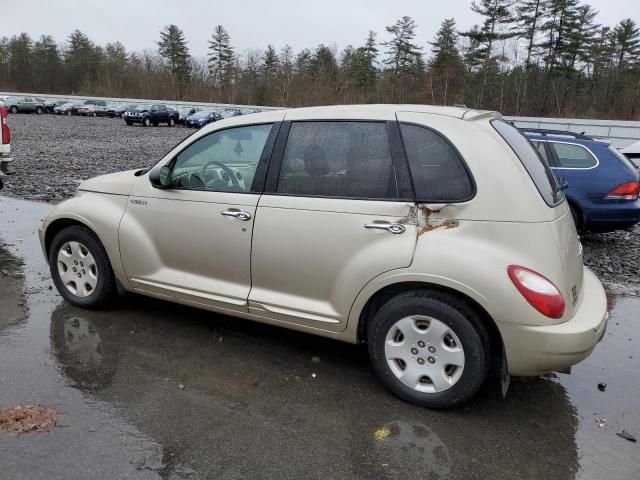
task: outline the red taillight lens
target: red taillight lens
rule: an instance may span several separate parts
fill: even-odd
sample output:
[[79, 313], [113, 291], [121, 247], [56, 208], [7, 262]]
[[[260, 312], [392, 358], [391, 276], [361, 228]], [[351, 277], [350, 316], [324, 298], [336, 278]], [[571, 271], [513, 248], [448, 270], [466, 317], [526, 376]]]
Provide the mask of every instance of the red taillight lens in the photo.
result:
[[7, 124], [6, 118], [8, 115], [8, 109], [3, 107], [4, 108], [0, 108], [0, 135], [2, 144], [10, 144], [10, 132], [9, 128]]
[[640, 190], [638, 182], [632, 181], [620, 185], [608, 193], [605, 199], [624, 200], [637, 200], [639, 195], [639, 190]]
[[555, 285], [549, 280], [536, 272], [525, 267], [514, 265], [508, 266], [508, 274], [515, 286], [528, 302], [538, 311], [549, 318], [558, 319], [563, 316], [565, 309], [565, 303], [561, 293]]

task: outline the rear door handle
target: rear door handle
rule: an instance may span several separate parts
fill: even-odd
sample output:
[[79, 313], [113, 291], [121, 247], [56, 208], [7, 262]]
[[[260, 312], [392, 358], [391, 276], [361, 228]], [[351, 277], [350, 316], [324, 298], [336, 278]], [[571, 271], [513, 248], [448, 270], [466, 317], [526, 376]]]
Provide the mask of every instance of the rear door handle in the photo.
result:
[[222, 213], [220, 214], [224, 216], [236, 218], [243, 221], [247, 221], [251, 219], [253, 217], [250, 213], [243, 211], [235, 209], [231, 209], [220, 212]]
[[393, 234], [401, 234], [405, 232], [406, 228], [402, 225], [397, 223], [383, 222], [373, 222], [375, 223], [366, 224], [364, 227], [367, 229], [384, 230], [388, 231]]

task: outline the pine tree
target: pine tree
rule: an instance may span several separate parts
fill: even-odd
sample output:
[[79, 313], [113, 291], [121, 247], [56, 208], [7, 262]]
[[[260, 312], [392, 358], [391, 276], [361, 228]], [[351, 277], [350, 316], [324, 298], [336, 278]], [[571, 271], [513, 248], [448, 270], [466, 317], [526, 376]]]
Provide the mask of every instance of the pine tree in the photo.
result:
[[458, 89], [463, 72], [463, 68], [459, 50], [456, 43], [458, 39], [454, 19], [450, 18], [443, 21], [440, 28], [436, 34], [433, 42], [430, 42], [433, 57], [430, 62], [429, 67], [428, 83], [434, 103], [440, 101], [445, 105], [449, 103], [452, 92]]
[[53, 37], [43, 34], [35, 44], [33, 52], [34, 62], [34, 81], [37, 91], [49, 92], [55, 89], [55, 81], [59, 75], [61, 64], [61, 60], [58, 48]]
[[186, 40], [183, 31], [179, 29], [176, 25], [170, 24], [163, 29], [160, 33], [160, 41], [158, 42], [159, 52], [165, 63], [165, 67], [170, 75], [173, 93], [178, 99], [182, 98], [187, 83], [188, 83], [190, 74], [189, 53]]
[[443, 68], [455, 64], [456, 66], [460, 64], [460, 53], [457, 47], [457, 33], [455, 27], [455, 20], [452, 18], [443, 20], [440, 28], [436, 34], [434, 41], [429, 44], [433, 46], [431, 50], [434, 56], [430, 63], [430, 67], [435, 68]]
[[317, 48], [310, 60], [309, 67], [310, 72], [313, 78], [332, 81], [336, 78], [338, 70], [338, 66], [335, 54], [331, 49], [323, 44], [320, 44]]
[[497, 59], [494, 54], [496, 42], [512, 37], [517, 34], [508, 28], [514, 21], [511, 10], [514, 0], [481, 0], [472, 3], [471, 10], [481, 15], [484, 19], [482, 26], [475, 26], [470, 30], [459, 34], [469, 38], [473, 47], [473, 60], [482, 64], [482, 77], [478, 99], [478, 106], [483, 106], [484, 95], [489, 79], [490, 73], [496, 73]]
[[20, 90], [33, 91], [33, 62], [34, 46], [31, 38], [26, 32], [19, 35], [12, 37], [8, 45], [9, 55], [10, 59], [9, 66], [9, 73], [15, 84]]
[[615, 39], [617, 67], [620, 71], [624, 68], [626, 64], [637, 62], [640, 57], [640, 30], [636, 24], [632, 19], [628, 18], [620, 22], [613, 30], [614, 39]]
[[516, 18], [515, 33], [526, 41], [526, 47], [525, 70], [531, 69], [532, 64], [532, 59], [537, 52], [538, 37], [541, 31], [541, 26], [543, 22], [548, 8], [547, 4], [548, 0], [521, 0], [515, 7]]
[[392, 35], [392, 39], [381, 44], [387, 48], [387, 58], [383, 60], [383, 63], [389, 66], [393, 74], [409, 74], [414, 75], [420, 73], [424, 66], [424, 62], [422, 58], [421, 48], [413, 43], [417, 26], [415, 22], [411, 17], [404, 16], [393, 25], [385, 27], [386, 31]]
[[365, 45], [357, 49], [358, 60], [357, 79], [358, 86], [365, 88], [373, 85], [376, 81], [377, 73], [376, 63], [378, 54], [377, 41], [376, 39], [377, 35], [374, 31], [369, 31]]
[[224, 86], [229, 82], [230, 75], [232, 71], [234, 63], [234, 51], [230, 43], [230, 34], [224, 29], [222, 25], [217, 25], [209, 42], [209, 54], [208, 58], [210, 75], [212, 75], [217, 85]]
[[272, 45], [268, 45], [266, 50], [262, 58], [262, 70], [263, 76], [268, 85], [275, 77], [277, 72], [278, 58], [277, 53], [275, 49]]

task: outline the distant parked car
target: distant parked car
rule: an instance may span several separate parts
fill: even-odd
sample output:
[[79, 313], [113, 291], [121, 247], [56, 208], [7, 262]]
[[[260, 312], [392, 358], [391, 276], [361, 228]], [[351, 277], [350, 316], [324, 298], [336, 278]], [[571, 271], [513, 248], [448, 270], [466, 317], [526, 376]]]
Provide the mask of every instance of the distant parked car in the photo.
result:
[[8, 109], [4, 106], [0, 108], [0, 191], [3, 186], [2, 178], [11, 173], [12, 173], [9, 169], [9, 165], [13, 160], [11, 156], [10, 141], [11, 139], [10, 130], [7, 123]]
[[538, 130], [534, 131], [524, 130], [560, 182], [566, 189], [566, 194], [574, 220], [578, 229], [583, 231], [606, 232], [633, 228], [640, 221], [639, 176], [634, 166], [627, 158], [606, 142], [593, 139], [585, 135], [568, 132]]
[[132, 110], [127, 111], [122, 115], [127, 125], [132, 125], [135, 123], [140, 123], [144, 126], [147, 127], [151, 125], [157, 126], [161, 123], [165, 123], [171, 127], [177, 122], [179, 113], [172, 108], [168, 107], [164, 104], [150, 104], [148, 105], [142, 105]]
[[198, 107], [187, 106], [185, 107], [180, 107], [177, 109], [179, 116], [177, 123], [185, 125], [186, 123], [186, 119], [190, 116], [202, 110], [202, 109]]
[[6, 106], [12, 114], [21, 113], [30, 113], [35, 112], [36, 114], [40, 114], [44, 113], [44, 103], [36, 100], [32, 97], [13, 96], [15, 97], [8, 97], [5, 101]]
[[222, 119], [222, 117], [220, 113], [214, 110], [204, 110], [196, 112], [192, 115], [188, 116], [185, 121], [185, 126], [189, 128], [201, 128], [206, 125]]
[[122, 115], [127, 111], [136, 109], [139, 105], [137, 104], [120, 104], [113, 110], [115, 110], [116, 116], [120, 117], [124, 116]]
[[58, 106], [54, 107], [54, 113], [60, 115], [69, 115], [69, 116], [73, 114], [73, 109], [78, 107], [82, 105], [76, 102], [69, 102]]
[[91, 116], [96, 117], [97, 115], [96, 108], [102, 108], [92, 104], [84, 104], [86, 105], [79, 106], [77, 109], [77, 115], [84, 116]]
[[53, 98], [51, 99], [46, 99], [44, 103], [45, 113], [55, 113], [55, 108], [64, 104], [72, 102], [72, 100], [68, 99]]
[[94, 111], [97, 116], [107, 116], [113, 118], [117, 116], [116, 109], [119, 105], [117, 102], [107, 103], [107, 104], [103, 106], [95, 106]]

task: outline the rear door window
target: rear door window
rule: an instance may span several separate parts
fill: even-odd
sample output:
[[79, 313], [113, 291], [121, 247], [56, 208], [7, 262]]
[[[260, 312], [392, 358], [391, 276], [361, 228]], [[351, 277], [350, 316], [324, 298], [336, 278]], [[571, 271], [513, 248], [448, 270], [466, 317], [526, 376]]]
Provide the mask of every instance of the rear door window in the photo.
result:
[[474, 185], [460, 157], [454, 148], [440, 135], [432, 130], [420, 126], [408, 124], [401, 124], [400, 127], [413, 182], [417, 200], [424, 202], [455, 202], [465, 201], [471, 198], [474, 192]]
[[364, 199], [400, 199], [397, 175], [393, 161], [386, 124], [382, 122], [342, 121], [303, 121], [305, 122], [292, 122], [285, 149], [276, 193], [299, 196], [313, 196]]
[[554, 207], [560, 204], [565, 198], [563, 190], [559, 186], [555, 177], [549, 166], [540, 155], [538, 151], [532, 144], [526, 136], [515, 127], [502, 120], [492, 120], [491, 123], [494, 129], [498, 132], [511, 148], [520, 160], [532, 179], [543, 199], [550, 207]]
[[555, 152], [558, 164], [558, 168], [581, 169], [587, 169], [595, 167], [598, 163], [596, 159], [584, 146], [576, 144], [555, 142], [549, 142], [549, 145]]

